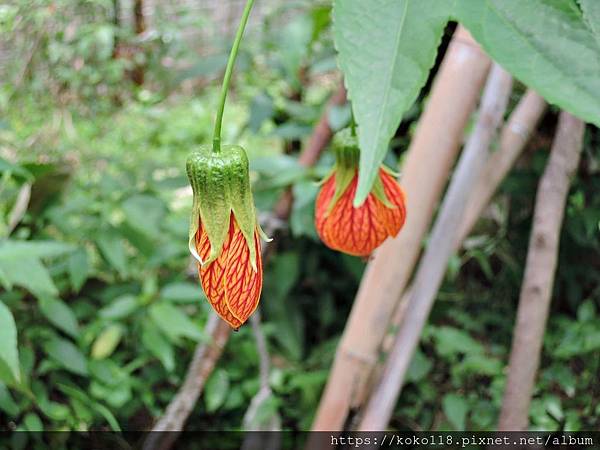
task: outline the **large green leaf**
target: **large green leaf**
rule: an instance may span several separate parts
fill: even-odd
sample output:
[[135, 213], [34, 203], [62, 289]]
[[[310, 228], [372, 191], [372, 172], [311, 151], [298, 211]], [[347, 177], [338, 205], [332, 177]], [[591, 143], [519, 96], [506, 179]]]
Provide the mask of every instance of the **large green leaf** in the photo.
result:
[[[465, 25], [490, 56], [521, 81], [538, 92], [550, 102], [587, 121], [600, 126], [600, 50], [593, 33], [586, 23], [574, 0], [456, 0], [456, 18]], [[592, 17], [598, 8], [596, 0], [592, 0], [584, 10]], [[583, 1], [582, 6], [588, 2]]]
[[339, 64], [343, 72], [356, 121], [359, 126], [359, 142], [361, 150], [359, 182], [354, 205], [360, 205], [366, 198], [376, 177], [379, 167], [385, 156], [390, 140], [395, 133], [404, 113], [409, 109], [427, 79], [430, 70], [434, 63], [439, 43], [450, 12], [451, 3], [433, 0], [335, 0], [333, 12], [335, 45], [339, 53]]
[[10, 383], [20, 381], [20, 374], [17, 344], [17, 332], [15, 322], [11, 312], [5, 304], [0, 302], [0, 380]]
[[594, 36], [600, 48], [600, 2], [597, 0], [578, 0], [580, 5], [583, 12], [583, 16], [585, 23], [591, 32]]

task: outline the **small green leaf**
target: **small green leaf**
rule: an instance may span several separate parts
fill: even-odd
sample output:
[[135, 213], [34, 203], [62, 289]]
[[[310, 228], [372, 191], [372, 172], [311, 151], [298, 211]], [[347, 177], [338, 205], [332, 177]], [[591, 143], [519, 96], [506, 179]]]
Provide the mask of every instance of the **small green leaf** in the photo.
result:
[[255, 96], [252, 100], [250, 106], [250, 116], [248, 126], [253, 133], [258, 133], [263, 122], [272, 118], [275, 112], [273, 100], [268, 94], [263, 92]]
[[123, 202], [123, 209], [127, 223], [136, 230], [143, 233], [150, 238], [156, 238], [160, 233], [160, 226], [163, 220], [166, 210], [164, 203], [159, 198], [148, 195], [134, 195]]
[[38, 415], [34, 413], [29, 413], [24, 417], [23, 422], [26, 429], [31, 432], [39, 432], [44, 431], [44, 427], [42, 422]]
[[79, 327], [78, 322], [73, 312], [69, 306], [61, 300], [53, 297], [44, 296], [39, 301], [40, 309], [42, 313], [54, 326], [75, 338], [79, 335]]
[[87, 365], [87, 361], [85, 357], [73, 343], [65, 339], [54, 337], [42, 345], [48, 356], [67, 370], [72, 372], [78, 375], [87, 376], [88, 372]]
[[117, 270], [122, 277], [127, 276], [127, 259], [124, 245], [122, 237], [113, 229], [101, 231], [96, 240], [99, 249], [106, 260], [113, 268]]
[[151, 324], [145, 324], [142, 331], [142, 343], [153, 355], [157, 357], [168, 372], [172, 372], [175, 367], [175, 361], [173, 347], [169, 341], [163, 337], [157, 328]]
[[170, 303], [160, 302], [151, 306], [149, 312], [150, 316], [156, 325], [168, 336], [174, 341], [181, 337], [187, 337], [197, 341], [203, 338], [204, 336], [199, 326], [193, 322], [189, 317], [178, 308]]
[[446, 394], [443, 399], [442, 404], [444, 413], [449, 421], [456, 430], [461, 431], [465, 429], [465, 423], [468, 410], [468, 405], [463, 397], [453, 394]]
[[591, 300], [585, 300], [578, 308], [577, 313], [577, 317], [578, 321], [582, 323], [587, 322], [591, 322], [595, 320], [596, 314], [596, 308], [595, 303]]
[[458, 354], [483, 354], [484, 350], [483, 346], [466, 332], [456, 328], [448, 326], [443, 326], [436, 329], [434, 334], [437, 344], [436, 349], [439, 354], [443, 356]]
[[15, 322], [11, 311], [0, 301], [0, 380], [12, 385], [13, 381], [20, 382], [20, 372], [17, 345], [17, 331]]
[[420, 380], [427, 375], [433, 366], [433, 364], [425, 355], [421, 350], [417, 350], [414, 355], [406, 377], [408, 382], [416, 382]]
[[198, 283], [180, 282], [176, 282], [164, 286], [160, 295], [161, 298], [175, 302], [186, 303], [192, 303], [204, 301], [206, 298]]
[[75, 248], [71, 245], [52, 241], [26, 241], [8, 240], [0, 244], [0, 259], [7, 259], [27, 257], [27, 256], [37, 258], [49, 258], [58, 256], [70, 252]]
[[111, 303], [99, 310], [98, 314], [101, 318], [115, 320], [127, 317], [140, 307], [140, 305], [136, 297], [132, 295], [124, 295], [115, 299]]
[[91, 356], [95, 359], [103, 359], [109, 357], [114, 351], [118, 345], [122, 337], [124, 331], [122, 326], [118, 324], [112, 324], [105, 328], [97, 338], [92, 347]]
[[289, 222], [292, 233], [294, 237], [307, 236], [318, 239], [314, 223], [315, 199], [319, 189], [318, 185], [312, 181], [301, 181], [293, 185], [293, 190], [294, 200]]
[[70, 281], [74, 291], [79, 293], [79, 291], [88, 277], [89, 271], [90, 270], [87, 252], [86, 252], [85, 248], [81, 248], [71, 254], [68, 260], [68, 269]]
[[0, 410], [4, 411], [9, 417], [15, 417], [19, 415], [20, 410], [19, 405], [15, 402], [5, 384], [0, 382]]
[[224, 369], [219, 369], [214, 372], [206, 383], [204, 397], [207, 411], [210, 413], [216, 411], [224, 403], [229, 387], [229, 378], [227, 373]]

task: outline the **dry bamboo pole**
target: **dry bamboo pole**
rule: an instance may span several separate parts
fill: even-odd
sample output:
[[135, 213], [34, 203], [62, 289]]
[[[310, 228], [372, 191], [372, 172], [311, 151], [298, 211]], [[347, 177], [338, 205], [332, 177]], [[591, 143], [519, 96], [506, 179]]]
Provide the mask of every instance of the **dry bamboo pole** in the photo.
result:
[[387, 426], [401, 389], [406, 373], [446, 270], [448, 262], [453, 252], [456, 238], [469, 195], [482, 172], [489, 154], [490, 146], [506, 109], [512, 86], [512, 77], [499, 66], [494, 65], [489, 75], [483, 95], [476, 124], [458, 163], [431, 234], [427, 248], [420, 262], [408, 299], [406, 313], [383, 371], [381, 379], [371, 394], [359, 426], [359, 431], [382, 430]]
[[[171, 448], [184, 426], [223, 350], [231, 333], [231, 328], [215, 314], [211, 313], [204, 332], [208, 335], [209, 343], [200, 342], [196, 348], [191, 362], [187, 370], [184, 381], [178, 392], [168, 405], [163, 416], [156, 422], [143, 444], [143, 450], [167, 450]], [[333, 133], [328, 122], [329, 112], [332, 107], [342, 105], [346, 100], [346, 89], [342, 85], [329, 100], [306, 146], [299, 156], [299, 163], [306, 167], [313, 166], [331, 139]], [[290, 213], [293, 200], [290, 188], [282, 196], [274, 208], [274, 219], [266, 223], [265, 230], [268, 235], [273, 235], [277, 222], [287, 219]], [[263, 260], [266, 259], [267, 253], [273, 246], [266, 243], [262, 246]]]
[[337, 350], [335, 360], [312, 429], [317, 430], [342, 430], [351, 409], [361, 404], [370, 374], [377, 360], [377, 354], [392, 312], [399, 300], [421, 249], [421, 242], [427, 230], [459, 148], [462, 144], [464, 129], [474, 109], [491, 62], [465, 29], [459, 27], [453, 38], [435, 81], [431, 94], [415, 135], [412, 141], [403, 170], [402, 184], [407, 196], [407, 221], [397, 238], [385, 242], [375, 253], [374, 258], [368, 265], [342, 338]]
[[508, 371], [508, 377], [498, 427], [502, 431], [521, 431], [527, 429], [530, 403], [542, 348], [542, 343], [549, 311], [558, 255], [560, 235], [566, 201], [571, 180], [577, 169], [582, 148], [584, 125], [582, 121], [565, 112], [561, 112], [549, 160], [538, 187], [535, 206], [532, 232], [530, 238], [523, 283], [521, 290]]
[[[454, 250], [457, 251], [471, 231], [495, 192], [510, 170], [528, 143], [531, 135], [547, 109], [546, 101], [532, 90], [528, 90], [518, 103], [501, 132], [499, 149], [490, 156], [475, 188], [469, 198]], [[406, 308], [406, 300], [408, 296], [408, 288], [399, 307], [395, 310], [391, 328], [397, 328], [402, 321]], [[393, 342], [393, 336], [388, 335], [382, 346], [383, 353], [388, 353]]]
[[547, 104], [542, 97], [532, 90], [528, 90], [512, 113], [501, 133], [499, 149], [490, 156], [480, 178], [469, 199], [465, 213], [455, 245], [455, 250], [459, 247], [470, 232], [502, 181], [503, 181], [524, 149], [529, 139], [547, 108]]

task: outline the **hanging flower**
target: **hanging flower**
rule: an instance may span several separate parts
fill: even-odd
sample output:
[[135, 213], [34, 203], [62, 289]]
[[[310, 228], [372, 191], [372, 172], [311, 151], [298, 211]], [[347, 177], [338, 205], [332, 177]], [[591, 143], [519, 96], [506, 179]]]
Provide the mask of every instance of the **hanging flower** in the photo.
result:
[[358, 180], [358, 170], [359, 150], [356, 137], [352, 135], [349, 128], [337, 133], [334, 139], [333, 146], [336, 158], [336, 163], [333, 170], [324, 180], [316, 201], [315, 225], [319, 236], [328, 247], [352, 255], [366, 257], [389, 236], [396, 236], [404, 224], [406, 215], [404, 192], [395, 179], [392, 171], [382, 165], [371, 191], [363, 204], [357, 208], [353, 206]]
[[262, 288], [262, 272], [261, 249], [259, 237], [262, 233], [256, 219], [256, 213], [250, 188], [248, 162], [245, 152], [240, 146], [222, 146], [222, 151], [214, 154], [209, 147], [202, 147], [199, 152], [191, 154], [187, 162], [186, 169], [193, 191], [193, 208], [190, 226], [189, 247], [191, 253], [197, 261], [201, 283], [209, 302], [218, 315], [234, 329], [239, 328], [257, 308]]

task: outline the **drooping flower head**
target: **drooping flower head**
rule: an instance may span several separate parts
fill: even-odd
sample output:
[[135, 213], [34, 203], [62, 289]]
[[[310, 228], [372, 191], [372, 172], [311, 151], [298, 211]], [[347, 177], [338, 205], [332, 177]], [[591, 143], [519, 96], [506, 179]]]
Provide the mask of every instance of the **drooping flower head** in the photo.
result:
[[262, 263], [259, 237], [262, 233], [256, 219], [256, 213], [250, 188], [248, 160], [243, 148], [235, 145], [222, 146], [222, 151], [217, 153], [212, 152], [210, 147], [204, 146], [188, 157], [186, 169], [193, 191], [193, 207], [190, 225], [189, 242], [189, 250], [198, 263], [199, 275], [204, 292], [216, 313], [232, 327], [237, 330], [258, 307], [262, 285]]
[[404, 224], [406, 215], [404, 193], [391, 170], [382, 165], [371, 191], [363, 204], [355, 209], [353, 202], [357, 187], [358, 177], [359, 148], [357, 139], [349, 128], [336, 133], [332, 145], [337, 160], [332, 171], [323, 181], [316, 202], [315, 225], [321, 239], [329, 248], [357, 256], [367, 256], [389, 236], [396, 236]]

